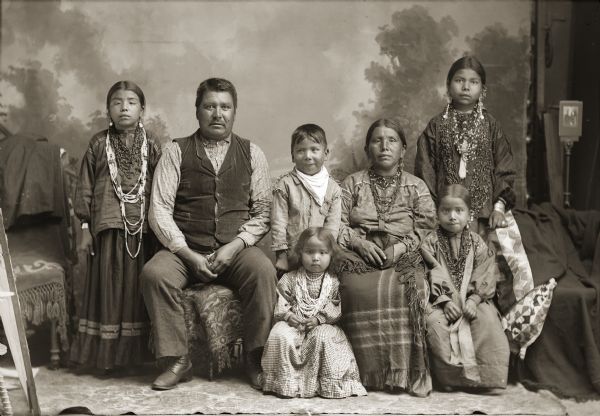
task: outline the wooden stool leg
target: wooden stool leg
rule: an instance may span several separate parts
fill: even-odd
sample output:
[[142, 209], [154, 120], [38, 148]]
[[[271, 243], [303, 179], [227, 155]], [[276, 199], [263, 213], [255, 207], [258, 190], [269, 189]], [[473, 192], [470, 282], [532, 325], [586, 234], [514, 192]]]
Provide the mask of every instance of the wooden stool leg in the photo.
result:
[[59, 345], [57, 327], [57, 323], [56, 319], [52, 319], [50, 325], [50, 364], [49, 369], [58, 369], [60, 366], [60, 349]]

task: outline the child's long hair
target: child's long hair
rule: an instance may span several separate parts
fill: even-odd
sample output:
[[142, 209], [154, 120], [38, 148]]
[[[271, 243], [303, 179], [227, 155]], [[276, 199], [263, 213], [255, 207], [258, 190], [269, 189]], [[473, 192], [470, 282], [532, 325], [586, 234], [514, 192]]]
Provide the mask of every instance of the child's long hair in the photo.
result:
[[335, 262], [340, 252], [340, 249], [335, 239], [331, 233], [323, 227], [309, 227], [302, 232], [294, 248], [294, 253], [298, 260], [298, 265], [301, 266], [302, 251], [306, 243], [311, 237], [315, 236], [322, 242], [326, 243], [330, 251], [331, 259], [329, 267], [330, 269]]
[[467, 207], [471, 210], [471, 197], [468, 189], [461, 184], [451, 184], [445, 186], [442, 188], [438, 197], [438, 201], [442, 201], [443, 198], [448, 197], [452, 197], [461, 199], [465, 203]]
[[106, 100], [107, 110], [110, 106], [110, 101], [113, 94], [117, 91], [122, 90], [126, 90], [134, 92], [138, 97], [140, 101], [141, 108], [145, 110], [145, 97], [143, 92], [141, 88], [135, 83], [133, 81], [123, 80], [124, 81], [119, 81], [112, 85], [108, 92]]
[[472, 56], [464, 56], [453, 63], [448, 73], [447, 78], [447, 85], [449, 85], [453, 77], [459, 70], [464, 69], [471, 69], [477, 73], [481, 79], [482, 85], [486, 86], [486, 75], [485, 70], [482, 64], [476, 57]]
[[326, 137], [325, 132], [321, 127], [315, 124], [304, 124], [295, 129], [291, 137], [291, 151], [293, 155], [295, 145], [306, 139], [310, 140], [321, 145], [326, 150], [328, 145]]

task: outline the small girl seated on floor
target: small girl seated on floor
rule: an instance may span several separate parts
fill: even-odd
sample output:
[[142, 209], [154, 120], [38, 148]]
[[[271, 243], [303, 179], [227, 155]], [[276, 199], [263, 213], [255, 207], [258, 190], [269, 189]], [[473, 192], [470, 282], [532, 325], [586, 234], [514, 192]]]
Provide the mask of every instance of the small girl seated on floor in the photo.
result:
[[271, 392], [284, 397], [313, 397], [317, 395], [327, 398], [343, 398], [353, 395], [366, 395], [366, 391], [361, 383], [357, 366], [353, 352], [344, 332], [335, 324], [341, 317], [341, 310], [339, 290], [339, 280], [328, 272], [329, 266], [337, 247], [334, 237], [322, 227], [312, 227], [302, 231], [295, 249], [301, 265], [297, 270], [286, 273], [278, 283], [278, 300], [274, 313], [276, 323], [272, 329], [264, 349], [262, 360], [262, 387], [264, 392]]
[[438, 227], [425, 238], [422, 244], [422, 256], [430, 268], [429, 274], [431, 310], [427, 317], [427, 340], [430, 352], [432, 374], [440, 385], [449, 390], [453, 387], [506, 388], [509, 357], [509, 346], [500, 321], [498, 312], [492, 301], [496, 289], [495, 256], [478, 234], [469, 230], [470, 206], [470, 196], [468, 190], [459, 183], [442, 188], [438, 201]]
[[299, 266], [298, 260], [293, 254], [292, 249], [295, 245], [301, 232], [309, 227], [325, 227], [336, 239], [340, 228], [341, 214], [341, 188], [329, 175], [324, 163], [327, 159], [329, 152], [325, 132], [321, 127], [315, 124], [305, 124], [298, 127], [292, 134], [291, 145], [292, 160], [295, 165], [294, 169], [279, 178], [274, 189], [271, 216], [272, 250], [276, 252], [276, 269], [280, 275]]

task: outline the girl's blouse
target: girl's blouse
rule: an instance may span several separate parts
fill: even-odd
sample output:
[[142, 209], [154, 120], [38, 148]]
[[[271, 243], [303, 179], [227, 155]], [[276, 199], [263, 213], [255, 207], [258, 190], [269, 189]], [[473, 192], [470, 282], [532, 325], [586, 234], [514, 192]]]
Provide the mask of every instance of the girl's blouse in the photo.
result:
[[[469, 279], [466, 299], [472, 299], [476, 304], [494, 298], [498, 273], [494, 253], [479, 235], [471, 231], [468, 235], [472, 240], [471, 250], [473, 254], [473, 270], [470, 276], [463, 276]], [[430, 287], [431, 291], [430, 299], [433, 306], [441, 305], [451, 300], [458, 304], [460, 297], [460, 288], [456, 288], [450, 276], [450, 272], [445, 266], [444, 256], [446, 255], [439, 241], [439, 237], [436, 231], [433, 231], [425, 237], [421, 247], [424, 257], [430, 269], [429, 274]]]
[[[305, 275], [302, 268], [289, 272], [283, 275], [277, 286], [278, 298], [274, 313], [274, 317], [276, 321], [286, 321], [292, 314], [300, 315], [298, 311], [298, 302], [296, 298], [295, 289], [299, 283], [299, 279], [303, 279]], [[337, 277], [330, 274], [332, 281], [331, 289], [328, 295], [328, 301], [325, 306], [315, 315], [320, 324], [332, 324], [338, 321], [341, 317], [341, 300], [339, 290], [339, 281]], [[323, 278], [313, 282], [307, 278], [308, 289], [309, 293], [312, 298], [317, 298], [320, 294]]]
[[[407, 172], [403, 172], [399, 184], [400, 188], [388, 212], [383, 215], [384, 231], [404, 242], [409, 250], [413, 250], [418, 247], [422, 239], [436, 225], [436, 213], [434, 204], [427, 186], [422, 180]], [[371, 188], [368, 170], [363, 170], [350, 175], [342, 182], [342, 208], [341, 225], [338, 240], [339, 244], [348, 249], [352, 249], [357, 241], [366, 238], [368, 232], [379, 230], [379, 220]]]
[[[124, 229], [123, 221], [120, 210], [120, 204], [111, 181], [106, 153], [106, 147], [105, 143], [107, 130], [103, 130], [92, 137], [87, 150], [83, 157], [76, 192], [74, 210], [80, 221], [89, 223], [92, 234], [96, 235], [103, 230], [113, 228]], [[150, 132], [146, 131], [148, 146], [148, 167], [145, 188], [145, 214], [147, 214], [149, 203], [153, 173], [160, 157], [161, 151], [159, 142]], [[124, 192], [130, 191], [137, 181], [142, 166], [134, 166], [130, 175], [121, 175], [121, 185]], [[126, 204], [126, 210], [127, 218], [131, 221], [137, 221], [140, 215], [140, 209], [139, 204]], [[143, 231], [147, 232], [147, 221], [145, 221]]]
[[[487, 124], [488, 139], [483, 139], [485, 143], [489, 140], [488, 146], [478, 146], [473, 159], [478, 159], [477, 163], [471, 160], [467, 165], [467, 177], [461, 182], [471, 192], [472, 202], [481, 197], [482, 207], [478, 214], [479, 218], [488, 218], [492, 211], [494, 203], [501, 197], [505, 202], [507, 211], [514, 206], [516, 198], [513, 188], [516, 173], [513, 162], [513, 157], [509, 141], [496, 119], [485, 110], [483, 122]], [[415, 174], [424, 180], [432, 194], [433, 199], [437, 201], [437, 196], [444, 186], [454, 182], [449, 180], [450, 175], [446, 168], [445, 153], [449, 153], [454, 166], [459, 166], [460, 156], [455, 146], [442, 143], [443, 124], [449, 122], [443, 118], [443, 112], [432, 118], [418, 140], [415, 164]], [[477, 177], [486, 171], [490, 173], [481, 178]], [[474, 163], [478, 169], [473, 169]], [[475, 195], [481, 191], [481, 196]], [[451, 147], [450, 152], [446, 151]]]

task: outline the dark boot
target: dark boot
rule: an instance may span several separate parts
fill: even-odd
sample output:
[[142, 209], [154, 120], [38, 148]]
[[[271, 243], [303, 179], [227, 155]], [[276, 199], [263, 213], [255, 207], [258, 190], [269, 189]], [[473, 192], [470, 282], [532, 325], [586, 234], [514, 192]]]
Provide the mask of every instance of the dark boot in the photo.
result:
[[152, 385], [152, 389], [157, 390], [168, 390], [174, 388], [180, 382], [190, 381], [192, 378], [192, 364], [188, 356], [187, 355], [176, 358], [175, 360], [165, 371], [156, 378]]
[[263, 349], [261, 347], [246, 354], [245, 359], [245, 370], [251, 386], [252, 387], [258, 390], [262, 390], [262, 372], [261, 361]]

